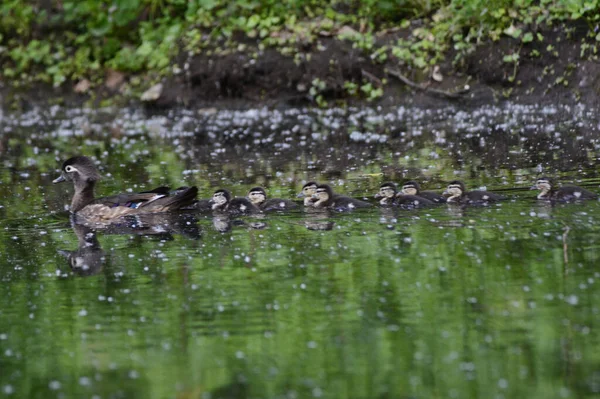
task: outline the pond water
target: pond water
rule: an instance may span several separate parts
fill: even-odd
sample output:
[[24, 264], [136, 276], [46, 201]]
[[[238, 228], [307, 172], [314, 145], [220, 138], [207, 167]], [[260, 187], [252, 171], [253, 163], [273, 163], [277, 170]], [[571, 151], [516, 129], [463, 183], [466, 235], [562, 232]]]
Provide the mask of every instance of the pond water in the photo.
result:
[[[594, 109], [561, 107], [545, 108], [510, 104], [500, 107], [424, 109], [327, 109], [181, 110], [152, 115], [139, 109], [35, 109], [0, 116], [0, 397], [41, 398], [439, 398], [591, 398], [600, 395], [600, 202], [554, 205], [539, 203], [528, 189], [541, 173], [600, 192], [600, 122]], [[485, 187], [511, 198], [494, 206], [461, 208], [446, 206], [409, 211], [374, 208], [347, 213], [311, 215], [301, 211], [224, 221], [200, 214], [176, 216], [172, 231], [89, 231], [71, 224], [66, 207], [73, 191], [69, 185], [52, 185], [63, 159], [82, 153], [98, 160], [103, 177], [96, 195], [145, 190], [160, 186], [197, 185], [203, 199], [222, 186], [241, 196], [251, 187], [263, 184], [271, 196], [294, 198], [308, 179], [331, 183], [338, 192], [360, 198], [372, 197], [382, 182], [416, 179], [428, 189], [441, 191], [448, 181], [460, 178], [471, 188]]]

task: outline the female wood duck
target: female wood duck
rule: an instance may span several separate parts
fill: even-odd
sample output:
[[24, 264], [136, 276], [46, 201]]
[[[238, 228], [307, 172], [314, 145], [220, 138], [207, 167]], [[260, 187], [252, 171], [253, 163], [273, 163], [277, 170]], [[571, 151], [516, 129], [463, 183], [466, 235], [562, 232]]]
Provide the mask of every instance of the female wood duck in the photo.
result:
[[505, 199], [503, 196], [491, 192], [479, 190], [473, 191], [467, 191], [463, 182], [456, 180], [451, 182], [450, 182], [443, 194], [447, 199], [447, 203], [464, 204], [484, 204], [494, 202]]
[[91, 159], [84, 156], [75, 156], [63, 162], [61, 175], [53, 181], [54, 184], [66, 181], [72, 181], [75, 189], [70, 208], [71, 212], [92, 222], [107, 222], [124, 216], [145, 213], [157, 213], [177, 210], [193, 203], [198, 191], [196, 187], [182, 187], [170, 193], [169, 187], [162, 187], [149, 191], [138, 193], [126, 193], [95, 199], [94, 194], [94, 185], [101, 177]]
[[439, 194], [432, 191], [420, 191], [420, 185], [415, 181], [408, 181], [403, 185], [401, 190], [402, 194], [416, 196], [424, 198], [435, 203], [446, 203], [446, 198]]
[[298, 208], [298, 204], [290, 200], [275, 198], [267, 199], [266, 192], [262, 187], [254, 187], [249, 191], [248, 196], [249, 200], [263, 211], [267, 212], [272, 211], [283, 211]]
[[212, 199], [210, 201], [213, 211], [227, 213], [232, 215], [236, 215], [260, 213], [262, 211], [246, 197], [232, 197], [229, 191], [224, 189], [220, 189], [214, 192]]
[[340, 211], [346, 211], [360, 208], [371, 207], [370, 203], [345, 196], [335, 194], [330, 186], [326, 184], [321, 184], [316, 187], [316, 192], [312, 195], [313, 201], [312, 206], [316, 208], [328, 208]]
[[381, 185], [378, 193], [373, 196], [377, 199], [380, 199], [380, 204], [387, 206], [401, 206], [407, 208], [411, 208], [436, 205], [434, 202], [420, 196], [398, 193], [395, 183], [388, 182]]
[[577, 186], [571, 185], [565, 185], [557, 188], [552, 179], [545, 177], [538, 179], [533, 187], [531, 187], [531, 190], [539, 190], [541, 191], [537, 198], [541, 200], [546, 200], [564, 202], [592, 199], [598, 198], [598, 195], [592, 192]]
[[298, 194], [298, 197], [304, 197], [304, 198], [303, 202], [304, 206], [309, 207], [313, 206], [314, 202], [313, 196], [316, 192], [318, 184], [313, 181], [309, 181], [311, 182], [307, 182], [302, 188], [302, 192]]

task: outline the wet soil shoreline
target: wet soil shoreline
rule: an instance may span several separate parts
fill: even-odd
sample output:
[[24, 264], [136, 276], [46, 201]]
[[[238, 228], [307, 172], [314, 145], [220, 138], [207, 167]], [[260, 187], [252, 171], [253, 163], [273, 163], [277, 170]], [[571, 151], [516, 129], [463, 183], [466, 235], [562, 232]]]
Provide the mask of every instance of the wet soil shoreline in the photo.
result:
[[[59, 88], [38, 85], [25, 90], [14, 90], [4, 85], [0, 87], [0, 104], [5, 109], [27, 109], [35, 105], [58, 104], [69, 106], [98, 106], [102, 104], [132, 105], [141, 104], [150, 109], [160, 110], [176, 108], [247, 108], [261, 106], [271, 107], [316, 105], [315, 96], [310, 89], [316, 79], [325, 83], [319, 94], [327, 106], [350, 105], [407, 105], [425, 108], [437, 108], [449, 105], [476, 106], [506, 102], [527, 104], [550, 104], [600, 106], [600, 62], [590, 57], [583, 57], [586, 27], [575, 27], [568, 30], [558, 26], [543, 33], [543, 41], [522, 44], [508, 36], [479, 46], [474, 51], [454, 64], [455, 54], [447, 54], [446, 61], [438, 66], [435, 76], [415, 72], [393, 63], [376, 63], [347, 41], [323, 37], [316, 48], [306, 49], [303, 57], [286, 56], [274, 49], [254, 53], [252, 49], [220, 56], [201, 55], [179, 59], [178, 63], [184, 66], [180, 74], [163, 79], [160, 83], [161, 89], [148, 101], [142, 102], [125, 89], [128, 77], [123, 75], [116, 80], [84, 93], [75, 93], [76, 82], [68, 83]], [[349, 95], [344, 86], [345, 82], [370, 83], [375, 88], [382, 88], [384, 95], [369, 102], [363, 97]], [[505, 56], [519, 52], [518, 62], [506, 62]], [[397, 32], [379, 40], [393, 40], [401, 33]]]

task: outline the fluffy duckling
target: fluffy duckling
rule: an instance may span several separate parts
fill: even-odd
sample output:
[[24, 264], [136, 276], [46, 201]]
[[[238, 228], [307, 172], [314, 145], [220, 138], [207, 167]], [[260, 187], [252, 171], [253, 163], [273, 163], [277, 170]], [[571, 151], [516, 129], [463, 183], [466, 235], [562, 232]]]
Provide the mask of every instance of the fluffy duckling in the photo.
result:
[[298, 204], [290, 200], [275, 198], [267, 199], [266, 192], [262, 187], [254, 187], [249, 191], [248, 196], [249, 200], [255, 205], [263, 211], [267, 212], [272, 211], [283, 211], [298, 208]]
[[303, 203], [305, 207], [312, 207], [315, 201], [313, 197], [313, 196], [316, 192], [318, 184], [313, 181], [309, 181], [311, 182], [307, 182], [302, 188], [302, 192], [298, 194], [298, 197], [304, 197]]
[[316, 208], [328, 208], [340, 211], [345, 211], [360, 208], [371, 207], [370, 203], [345, 196], [335, 194], [330, 186], [326, 184], [321, 184], [316, 187], [316, 192], [312, 195], [313, 201], [312, 206]]
[[540, 194], [536, 197], [541, 200], [547, 200], [563, 202], [568, 202], [581, 200], [594, 199], [598, 198], [598, 195], [590, 191], [574, 185], [565, 185], [560, 187], [556, 187], [555, 183], [552, 179], [545, 177], [538, 179], [533, 187], [531, 187], [531, 190], [540, 190]]
[[376, 199], [380, 199], [380, 205], [391, 206], [395, 205], [410, 208], [428, 206], [434, 205], [434, 202], [422, 197], [414, 195], [409, 195], [397, 192], [396, 184], [388, 182], [381, 185], [379, 191], [375, 196]]
[[479, 190], [471, 191], [467, 191], [463, 182], [457, 180], [450, 182], [443, 194], [447, 199], [447, 203], [470, 204], [484, 204], [505, 199], [503, 196], [491, 192]]
[[246, 197], [232, 197], [229, 191], [224, 189], [216, 190], [210, 202], [213, 211], [224, 212], [234, 215], [259, 213], [262, 211]]
[[101, 177], [94, 163], [90, 158], [83, 156], [76, 156], [65, 161], [62, 166], [61, 175], [52, 182], [55, 184], [67, 181], [73, 182], [75, 192], [72, 199], [70, 211], [94, 223], [104, 223], [125, 216], [146, 213], [157, 213], [178, 210], [193, 203], [198, 191], [196, 187], [183, 187], [174, 191], [170, 192], [168, 187], [162, 187], [149, 191], [138, 193], [125, 193], [103, 198], [94, 198], [94, 192], [95, 184]]
[[416, 196], [424, 198], [435, 203], [445, 203], [447, 198], [435, 192], [431, 191], [420, 191], [420, 185], [415, 181], [408, 181], [403, 185], [401, 190], [402, 194]]

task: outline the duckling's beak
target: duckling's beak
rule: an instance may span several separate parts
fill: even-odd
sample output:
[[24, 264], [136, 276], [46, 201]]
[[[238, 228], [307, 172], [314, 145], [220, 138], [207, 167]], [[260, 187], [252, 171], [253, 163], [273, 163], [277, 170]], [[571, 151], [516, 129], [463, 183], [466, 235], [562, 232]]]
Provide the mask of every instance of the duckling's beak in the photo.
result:
[[312, 194], [311, 198], [314, 199], [319, 199], [318, 195], [315, 193], [316, 194]]
[[300, 192], [302, 193], [297, 194], [297, 196], [295, 197], [300, 198], [304, 197], [304, 193]]
[[379, 199], [383, 197], [382, 196], [380, 193], [376, 193], [374, 196], [375, 199]]
[[538, 190], [538, 189], [537, 185], [533, 185], [529, 190]]
[[60, 176], [52, 181], [53, 184], [62, 183], [60, 182], [65, 182], [67, 180], [64, 176], [64, 175], [61, 174]]
[[450, 197], [452, 195], [447, 191], [449, 190], [444, 190], [442, 194], [442, 196], [446, 197]]

